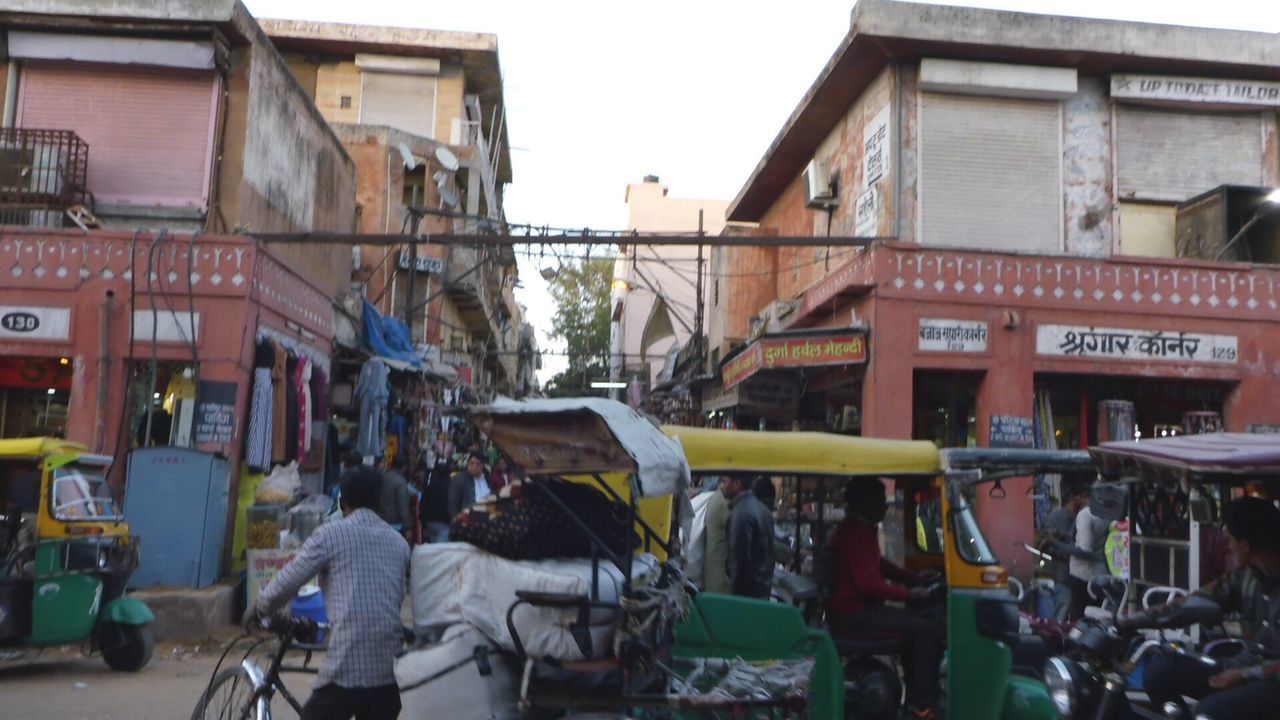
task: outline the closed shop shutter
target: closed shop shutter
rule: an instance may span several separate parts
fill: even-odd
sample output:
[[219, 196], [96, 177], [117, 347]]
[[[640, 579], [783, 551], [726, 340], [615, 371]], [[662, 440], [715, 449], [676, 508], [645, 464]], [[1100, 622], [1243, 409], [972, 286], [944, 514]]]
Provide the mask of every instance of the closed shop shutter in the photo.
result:
[[1200, 113], [1118, 105], [1116, 143], [1119, 195], [1121, 199], [1129, 199], [1182, 202], [1223, 184], [1258, 186], [1262, 180], [1262, 127], [1260, 113]]
[[74, 130], [89, 146], [88, 186], [98, 204], [177, 207], [206, 210], [216, 118], [217, 83], [214, 72], [128, 66], [66, 63], [29, 63], [22, 68], [18, 109], [18, 126], [28, 128]]
[[923, 245], [1057, 252], [1062, 250], [1061, 115], [1058, 101], [1028, 100], [922, 93], [920, 100], [920, 238]]
[[433, 138], [436, 80], [431, 76], [363, 71], [360, 110], [360, 123], [368, 125], [384, 125], [426, 138]]

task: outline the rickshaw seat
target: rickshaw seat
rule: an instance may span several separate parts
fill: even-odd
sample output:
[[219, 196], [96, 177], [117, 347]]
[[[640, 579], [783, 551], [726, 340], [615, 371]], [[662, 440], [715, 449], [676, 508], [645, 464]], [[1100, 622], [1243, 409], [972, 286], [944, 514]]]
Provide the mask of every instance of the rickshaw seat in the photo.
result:
[[833, 637], [834, 643], [838, 654], [842, 657], [885, 655], [897, 655], [904, 652], [904, 638], [900, 636], [864, 636], [862, 637]]

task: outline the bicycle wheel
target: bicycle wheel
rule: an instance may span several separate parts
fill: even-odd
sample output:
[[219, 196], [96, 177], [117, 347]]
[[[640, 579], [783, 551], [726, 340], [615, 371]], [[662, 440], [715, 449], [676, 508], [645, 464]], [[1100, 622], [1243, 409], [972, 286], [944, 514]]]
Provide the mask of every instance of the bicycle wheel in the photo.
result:
[[254, 687], [251, 679], [246, 671], [239, 667], [225, 668], [218, 673], [197, 702], [191, 720], [270, 720], [269, 716], [264, 717], [256, 713], [253, 707]]

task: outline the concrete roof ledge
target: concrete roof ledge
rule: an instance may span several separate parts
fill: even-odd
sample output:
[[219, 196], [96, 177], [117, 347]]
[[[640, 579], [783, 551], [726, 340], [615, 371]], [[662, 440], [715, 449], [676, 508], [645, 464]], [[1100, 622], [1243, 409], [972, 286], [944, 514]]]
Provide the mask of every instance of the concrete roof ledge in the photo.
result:
[[3, 0], [0, 4], [0, 12], [11, 13], [28, 13], [33, 15], [76, 16], [141, 20], [159, 20], [181, 22], [202, 22], [225, 23], [232, 19], [240, 0], [131, 0]]
[[267, 34], [274, 37], [339, 42], [357, 44], [394, 45], [437, 49], [494, 52], [498, 52], [498, 40], [496, 35], [487, 33], [450, 31], [415, 28], [359, 25], [338, 23], [263, 18], [258, 21]]
[[1280, 65], [1280, 43], [1272, 33], [1181, 26], [1142, 22], [1060, 16], [1045, 14], [900, 2], [893, 0], [859, 0], [852, 12], [853, 29], [856, 34], [912, 40], [1087, 53], [1130, 55], [1156, 59], [1189, 60], [1228, 64], [1266, 66]]

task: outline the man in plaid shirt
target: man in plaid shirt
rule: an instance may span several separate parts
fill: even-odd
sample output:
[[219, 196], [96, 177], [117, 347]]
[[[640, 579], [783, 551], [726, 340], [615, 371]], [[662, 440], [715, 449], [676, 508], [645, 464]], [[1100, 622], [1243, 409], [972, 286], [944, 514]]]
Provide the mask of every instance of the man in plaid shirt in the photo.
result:
[[398, 717], [401, 705], [394, 674], [395, 657], [403, 642], [401, 608], [406, 590], [406, 577], [411, 550], [403, 537], [379, 517], [376, 511], [380, 502], [381, 475], [373, 468], [361, 467], [349, 472], [343, 482], [341, 496], [342, 519], [322, 525], [263, 592], [245, 620], [249, 622], [267, 616], [285, 605], [309, 579], [319, 576], [329, 623], [327, 651], [320, 667], [317, 684], [303, 710], [302, 720], [391, 720]]

